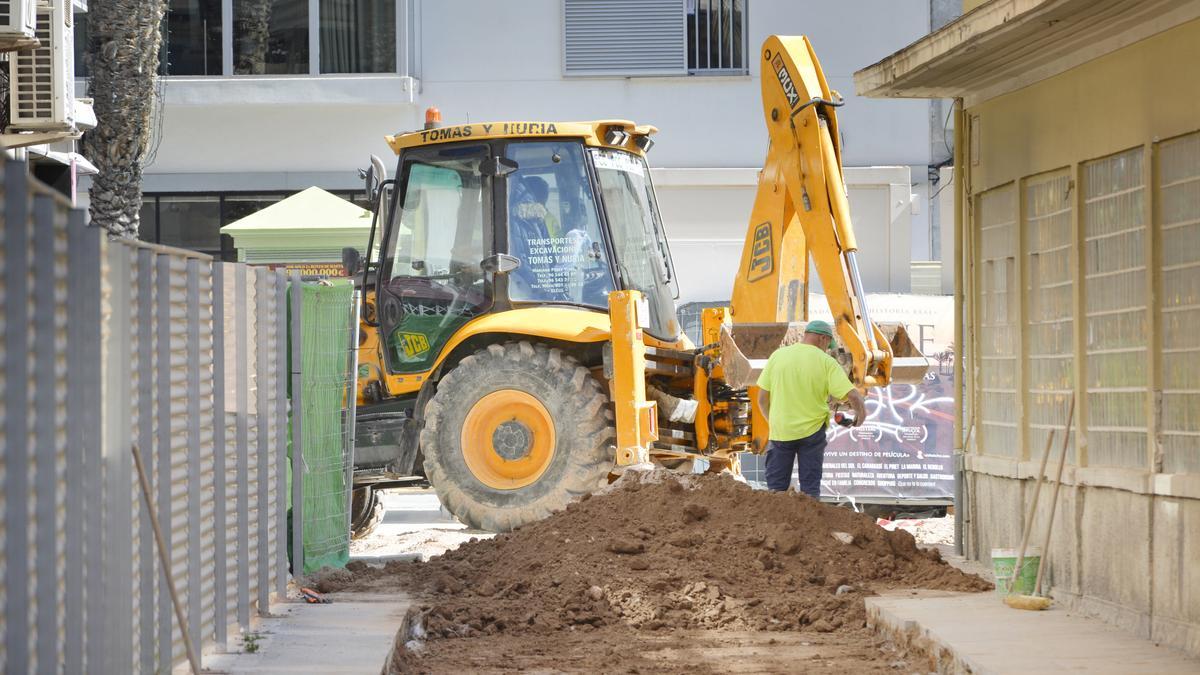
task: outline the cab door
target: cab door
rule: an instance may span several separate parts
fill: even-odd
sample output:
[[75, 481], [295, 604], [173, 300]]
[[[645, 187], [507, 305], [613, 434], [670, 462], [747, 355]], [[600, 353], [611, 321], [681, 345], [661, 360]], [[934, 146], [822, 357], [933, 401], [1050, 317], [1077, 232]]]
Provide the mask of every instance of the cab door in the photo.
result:
[[464, 324], [492, 308], [493, 288], [480, 263], [494, 250], [491, 228], [492, 178], [482, 171], [492, 152], [487, 144], [424, 147], [403, 153], [399, 169], [398, 218], [393, 217], [383, 248], [385, 256], [379, 282], [379, 320], [388, 369], [395, 373], [419, 373], [430, 369], [445, 344]]

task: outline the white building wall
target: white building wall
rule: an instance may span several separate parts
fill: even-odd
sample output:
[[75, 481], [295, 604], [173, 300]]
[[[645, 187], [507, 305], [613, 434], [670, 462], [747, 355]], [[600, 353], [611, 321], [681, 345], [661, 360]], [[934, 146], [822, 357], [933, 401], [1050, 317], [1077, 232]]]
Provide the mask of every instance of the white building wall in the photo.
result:
[[[680, 287], [680, 302], [726, 300], [730, 298], [754, 199], [758, 172], [753, 169], [678, 169], [660, 168], [652, 171], [660, 207], [667, 230]], [[846, 175], [853, 221], [861, 249], [858, 255], [865, 287], [872, 292], [908, 290], [911, 240], [910, 215], [910, 169], [906, 166], [897, 167], [847, 168]], [[813, 270], [810, 274], [810, 291], [822, 292], [819, 278]]]
[[[415, 79], [401, 76], [170, 78], [166, 85], [161, 137], [153, 165], [146, 170], [146, 192], [197, 191], [299, 190], [314, 184], [332, 190], [358, 187], [357, 170], [371, 153], [388, 156], [382, 136], [420, 126], [426, 106], [440, 107], [445, 124], [492, 119], [569, 119], [626, 118], [660, 127], [649, 162], [659, 171], [660, 195], [682, 282], [683, 299], [719, 299], [731, 286], [700, 271], [736, 267], [753, 197], [754, 174], [765, 155], [757, 49], [768, 34], [809, 34], [830, 82], [848, 101], [839, 111], [847, 167], [903, 167], [908, 176], [851, 187], [851, 203], [865, 259], [886, 261], [885, 267], [863, 261], [869, 291], [908, 291], [907, 260], [928, 258], [929, 207], [911, 210], [907, 194], [929, 195], [926, 166], [930, 163], [930, 102], [917, 100], [873, 100], [853, 96], [852, 71], [908, 44], [929, 30], [929, 0], [863, 0], [850, 3], [824, 3], [811, 0], [747, 0], [749, 75], [669, 77], [563, 77], [562, 0], [525, 0], [519, 3], [476, 0], [417, 0]], [[711, 184], [713, 169], [746, 169], [733, 184]], [[876, 242], [891, 241], [885, 253]]]

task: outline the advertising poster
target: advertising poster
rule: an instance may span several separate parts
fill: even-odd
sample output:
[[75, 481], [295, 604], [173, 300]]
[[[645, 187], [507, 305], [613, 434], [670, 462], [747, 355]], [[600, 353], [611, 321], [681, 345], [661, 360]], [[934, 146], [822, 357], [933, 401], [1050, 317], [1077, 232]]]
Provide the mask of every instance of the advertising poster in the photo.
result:
[[[954, 494], [953, 457], [954, 396], [953, 375], [953, 300], [952, 296], [868, 295], [868, 303], [873, 321], [904, 323], [913, 341], [929, 360], [930, 368], [921, 384], [896, 384], [871, 390], [867, 402], [868, 419], [861, 427], [847, 428], [830, 424], [822, 484], [822, 497], [854, 502], [921, 500], [951, 502]], [[832, 320], [824, 296], [814, 295], [810, 297], [810, 319]]]

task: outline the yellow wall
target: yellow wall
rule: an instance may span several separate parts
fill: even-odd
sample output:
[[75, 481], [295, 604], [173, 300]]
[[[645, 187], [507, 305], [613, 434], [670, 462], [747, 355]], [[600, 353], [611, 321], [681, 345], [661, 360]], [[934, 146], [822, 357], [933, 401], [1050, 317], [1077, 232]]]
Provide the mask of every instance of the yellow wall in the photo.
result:
[[975, 8], [984, 4], [990, 0], [964, 0], [963, 5], [963, 12], [964, 14], [970, 11]]
[[1153, 141], [1196, 130], [1200, 125], [1200, 80], [1193, 68], [1200, 60], [1200, 20], [1195, 20], [1033, 85], [968, 108], [968, 118], [978, 116], [979, 156], [971, 159], [971, 189], [973, 194], [1032, 173], [1063, 167], [1077, 161], [1099, 157]]

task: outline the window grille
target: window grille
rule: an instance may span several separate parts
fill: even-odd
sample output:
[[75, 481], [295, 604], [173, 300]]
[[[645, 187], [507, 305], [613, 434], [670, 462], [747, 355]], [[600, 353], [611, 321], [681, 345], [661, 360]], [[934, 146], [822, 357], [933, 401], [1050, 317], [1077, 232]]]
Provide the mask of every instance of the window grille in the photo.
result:
[[696, 74], [743, 74], [747, 73], [746, 38], [746, 0], [564, 0], [564, 73], [569, 75], [630, 76], [661, 76]]
[[1146, 465], [1147, 431], [1146, 397], [1147, 327], [1146, 221], [1144, 217], [1143, 150], [1138, 148], [1083, 164], [1084, 229], [1083, 266], [1085, 289], [1086, 382], [1088, 402], [1088, 460], [1090, 465], [1140, 468]]
[[979, 308], [980, 398], [981, 423], [979, 440], [983, 453], [1007, 457], [1017, 457], [1016, 398], [1016, 357], [1017, 327], [1016, 297], [1018, 289], [1015, 277], [1016, 229], [1015, 191], [1012, 183], [981, 194], [978, 198], [979, 258], [982, 262], [979, 283], [981, 304]]
[[688, 73], [717, 73], [740, 74], [747, 72], [745, 46], [746, 42], [745, 0], [687, 0], [688, 62]]
[[1160, 333], [1162, 337], [1162, 444], [1164, 473], [1200, 473], [1200, 368], [1195, 367], [1200, 354], [1200, 132], [1160, 143], [1158, 147], [1158, 205], [1161, 260], [1161, 297]]
[[1025, 350], [1029, 370], [1028, 391], [1029, 448], [1031, 453], [1040, 452], [1051, 430], [1061, 428], [1075, 380], [1074, 363], [1073, 269], [1071, 252], [1074, 247], [1074, 233], [1072, 225], [1073, 195], [1068, 172], [1060, 171], [1027, 178], [1024, 182], [1024, 227], [1027, 255], [1025, 262], [1028, 340]]

